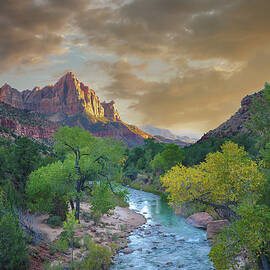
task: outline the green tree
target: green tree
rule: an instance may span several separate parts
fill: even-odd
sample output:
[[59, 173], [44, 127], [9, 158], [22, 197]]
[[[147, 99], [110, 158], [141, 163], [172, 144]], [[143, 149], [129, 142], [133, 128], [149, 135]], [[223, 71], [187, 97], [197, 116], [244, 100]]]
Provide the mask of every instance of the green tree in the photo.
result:
[[[125, 150], [121, 143], [117, 142], [109, 138], [102, 139], [93, 137], [90, 133], [77, 127], [73, 128], [66, 127], [62, 127], [55, 133], [56, 143], [56, 150], [61, 151], [65, 153], [65, 161], [54, 163], [42, 168], [31, 174], [29, 183], [27, 187], [27, 193], [32, 207], [37, 209], [39, 207], [47, 212], [49, 207], [53, 206], [54, 199], [59, 199], [62, 201], [67, 201], [69, 200], [72, 210], [75, 208], [75, 216], [79, 221], [80, 205], [82, 194], [86, 189], [92, 190], [93, 184], [97, 181], [107, 181], [112, 189], [111, 182], [116, 180], [119, 175], [119, 171], [122, 163], [122, 160]], [[47, 199], [48, 201], [47, 206], [42, 206]], [[49, 200], [47, 194], [51, 195]], [[54, 184], [57, 186], [53, 189]], [[74, 198], [75, 200], [75, 207], [74, 206]]]
[[98, 222], [101, 216], [104, 214], [108, 213], [110, 209], [114, 209], [116, 205], [120, 205], [127, 200], [127, 192], [126, 190], [122, 190], [119, 186], [117, 188], [116, 184], [114, 184], [114, 188], [111, 187], [109, 182], [105, 182], [101, 181], [96, 183], [95, 184], [92, 191], [91, 204], [91, 209], [93, 212], [96, 222]]
[[44, 212], [50, 213], [51, 215], [60, 216], [63, 218], [65, 217], [68, 208], [67, 204], [68, 200], [74, 197], [74, 193], [75, 177], [76, 173], [72, 163], [68, 160], [63, 163], [60, 161], [50, 164], [45, 167], [42, 167], [35, 171], [31, 173], [29, 180], [27, 183], [26, 192], [29, 207], [34, 211], [38, 210]]
[[173, 144], [170, 144], [166, 145], [163, 152], [161, 152], [161, 156], [163, 160], [164, 168], [165, 171], [169, 169], [175, 165], [182, 162], [184, 158], [184, 150], [180, 148], [177, 145]]
[[0, 240], [1, 238], [0, 245], [0, 269], [7, 270], [28, 269], [28, 253], [27, 246], [25, 242], [25, 237], [24, 233], [21, 228], [19, 223], [18, 216], [14, 213], [10, 207], [10, 203], [7, 201], [6, 194], [0, 189]]
[[237, 213], [240, 218], [234, 222], [221, 233], [218, 235], [209, 255], [210, 259], [214, 262], [214, 266], [219, 270], [225, 270], [231, 267], [234, 268], [239, 262], [238, 256], [244, 252], [247, 253], [248, 269], [259, 269], [258, 263], [258, 259], [261, 258], [263, 269], [268, 269], [267, 262], [264, 254], [270, 254], [270, 245], [269, 241], [270, 237], [270, 208], [264, 205], [253, 205], [249, 203], [245, 203], [238, 208]]
[[17, 189], [24, 194], [26, 182], [31, 172], [38, 168], [41, 162], [42, 158], [40, 152], [39, 146], [35, 143], [29, 139], [25, 137], [18, 137], [14, 142], [6, 140], [2, 140], [0, 150], [1, 155], [0, 156], [1, 165], [0, 169], [1, 175], [4, 179], [8, 179], [12, 181]]
[[246, 123], [247, 128], [252, 131], [255, 136], [256, 136], [257, 144], [257, 149], [259, 150], [263, 150], [265, 146], [270, 140], [270, 84], [266, 83], [263, 91], [255, 96], [250, 107], [250, 109], [252, 113], [249, 120]]
[[154, 174], [158, 175], [162, 175], [160, 174], [164, 173], [165, 163], [164, 165], [164, 160], [161, 155], [161, 153], [158, 153], [150, 163], [150, 165]]
[[[72, 265], [72, 270], [73, 268], [73, 263], [74, 255], [73, 257], [74, 247], [74, 242], [75, 230], [78, 223], [78, 220], [75, 219], [75, 214], [74, 209], [72, 212], [68, 213], [67, 214], [66, 221], [64, 221], [63, 226], [65, 235], [65, 239], [61, 240], [64, 241], [68, 241], [66, 242], [70, 243], [72, 251], [71, 255]], [[61, 241], [60, 239], [59, 241]], [[65, 243], [64, 244], [65, 246]]]

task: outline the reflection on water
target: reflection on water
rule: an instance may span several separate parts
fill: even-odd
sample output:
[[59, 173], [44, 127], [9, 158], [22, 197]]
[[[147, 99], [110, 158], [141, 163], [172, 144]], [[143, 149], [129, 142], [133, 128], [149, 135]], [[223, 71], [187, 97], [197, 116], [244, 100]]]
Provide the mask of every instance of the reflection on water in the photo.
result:
[[[109, 269], [114, 270], [126, 269], [133, 270], [172, 269], [195, 270], [209, 270], [213, 268], [207, 257], [210, 249], [208, 242], [206, 240], [206, 235], [205, 231], [194, 228], [185, 223], [185, 219], [174, 215], [173, 210], [169, 208], [167, 204], [161, 201], [159, 197], [153, 194], [135, 190], [129, 189], [130, 193], [129, 198], [130, 208], [144, 215], [147, 219], [147, 223], [133, 233], [131, 234], [129, 248], [133, 248], [134, 252], [126, 255], [120, 252], [115, 259], [115, 264]], [[151, 234], [146, 234], [145, 231], [151, 231]]]

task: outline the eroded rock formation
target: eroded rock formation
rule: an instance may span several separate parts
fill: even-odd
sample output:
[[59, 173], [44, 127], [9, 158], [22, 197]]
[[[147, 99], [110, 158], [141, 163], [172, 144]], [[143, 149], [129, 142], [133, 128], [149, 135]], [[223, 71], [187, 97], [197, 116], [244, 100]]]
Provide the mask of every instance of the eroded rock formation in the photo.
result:
[[[135, 127], [122, 122], [114, 100], [108, 103], [100, 101], [94, 90], [91, 89], [78, 80], [72, 72], [68, 72], [53, 85], [44, 86], [44, 88], [36, 87], [32, 90], [25, 90], [20, 92], [6, 84], [0, 88], [0, 101], [10, 105], [16, 108], [39, 113], [48, 120], [53, 122], [58, 125], [78, 126], [90, 131], [93, 135], [99, 137], [110, 136], [118, 140], [124, 141], [126, 145], [131, 146], [140, 145], [144, 143], [144, 139], [153, 137]], [[26, 124], [16, 123], [16, 118], [6, 120], [5, 118], [0, 124], [5, 127], [12, 128], [22, 135], [35, 137], [36, 136], [51, 136], [49, 131], [39, 131]]]

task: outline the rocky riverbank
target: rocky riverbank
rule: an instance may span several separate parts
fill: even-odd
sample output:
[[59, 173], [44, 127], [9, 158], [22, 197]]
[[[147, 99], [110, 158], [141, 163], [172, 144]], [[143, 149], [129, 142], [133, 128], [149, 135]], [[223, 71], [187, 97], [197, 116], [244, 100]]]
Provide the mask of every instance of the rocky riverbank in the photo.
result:
[[[82, 211], [80, 223], [77, 228], [75, 234], [75, 238], [79, 244], [74, 248], [74, 260], [82, 260], [87, 254], [88, 250], [83, 247], [83, 240], [85, 235], [89, 235], [96, 243], [103, 245], [111, 249], [116, 254], [121, 249], [126, 253], [130, 252], [127, 247], [128, 245], [128, 237], [132, 231], [144, 224], [146, 221], [145, 217], [128, 208], [117, 207], [107, 215], [102, 216], [100, 222], [96, 225], [90, 218], [90, 205], [86, 203], [82, 203], [81, 208]], [[34, 225], [42, 234], [46, 236], [46, 240], [42, 241], [42, 244], [38, 246], [32, 247], [32, 257], [30, 270], [34, 270], [43, 269], [43, 264], [45, 260], [51, 265], [68, 265], [70, 261], [71, 248], [62, 252], [56, 251], [54, 252], [51, 248], [58, 238], [63, 230], [62, 228], [51, 228], [47, 223], [48, 215], [42, 215], [35, 218]]]

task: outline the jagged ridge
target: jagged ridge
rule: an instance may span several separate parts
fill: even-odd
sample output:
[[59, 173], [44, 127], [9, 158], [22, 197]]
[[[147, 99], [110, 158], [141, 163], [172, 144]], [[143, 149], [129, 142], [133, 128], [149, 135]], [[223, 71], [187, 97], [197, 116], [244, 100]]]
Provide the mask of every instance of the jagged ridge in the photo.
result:
[[99, 98], [94, 91], [78, 80], [72, 72], [68, 72], [54, 85], [45, 86], [44, 88], [36, 87], [32, 90], [25, 90], [21, 92], [6, 84], [0, 88], [0, 101], [19, 109], [24, 109], [31, 111], [38, 112], [42, 114], [49, 120], [59, 125], [78, 126], [90, 131], [93, 135], [101, 137], [106, 136], [111, 136], [118, 140], [122, 140], [129, 146], [133, 146], [143, 144], [145, 138], [153, 137], [139, 129], [122, 122], [114, 101], [108, 103], [104, 102], [100, 102]]
[[220, 138], [229, 137], [245, 134], [251, 132], [245, 127], [245, 123], [249, 118], [251, 114], [250, 107], [252, 103], [253, 98], [255, 97], [259, 97], [262, 95], [262, 91], [257, 92], [251, 95], [248, 95], [242, 99], [240, 109], [229, 119], [213, 130], [211, 130], [202, 136], [198, 143], [202, 142], [209, 139], [211, 137], [216, 137]]

